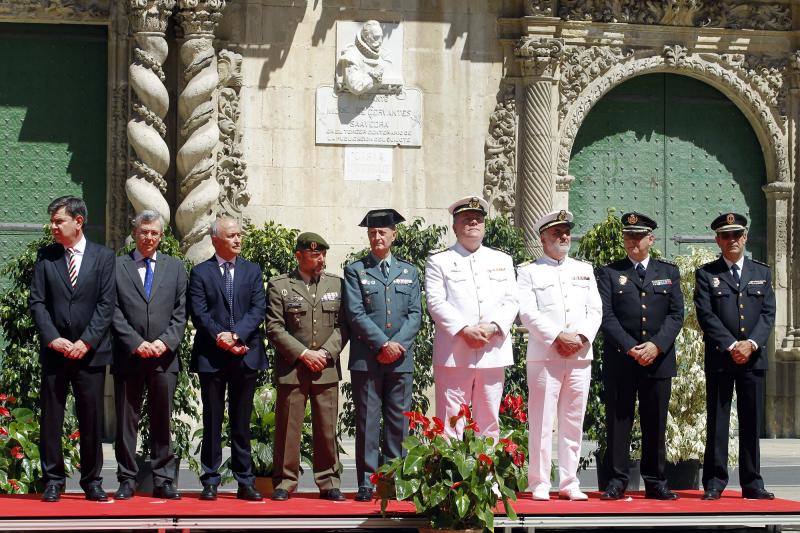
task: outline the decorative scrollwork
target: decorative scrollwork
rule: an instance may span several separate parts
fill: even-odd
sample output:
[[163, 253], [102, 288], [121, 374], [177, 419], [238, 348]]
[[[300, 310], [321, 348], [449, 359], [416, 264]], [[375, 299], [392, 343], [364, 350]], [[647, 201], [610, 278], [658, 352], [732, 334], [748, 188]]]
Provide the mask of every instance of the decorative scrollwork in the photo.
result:
[[243, 157], [241, 128], [238, 127], [240, 116], [239, 100], [242, 83], [242, 55], [223, 49], [218, 56], [218, 70], [220, 78], [218, 106], [220, 138], [222, 145], [217, 153], [217, 164], [216, 177], [220, 187], [219, 202], [221, 211], [226, 213], [237, 219], [244, 219], [243, 209], [249, 202], [251, 196], [247, 188], [246, 162]]
[[550, 0], [526, 0], [525, 5], [525, 14], [528, 16], [540, 16], [553, 17], [553, 2]]
[[592, 80], [602, 75], [632, 52], [624, 53], [620, 47], [569, 47], [563, 57], [561, 68], [559, 84], [560, 97], [559, 102], [559, 120], [563, 120], [567, 113], [568, 105], [578, 97]]
[[522, 72], [524, 76], [545, 77], [554, 77], [558, 68], [560, 59], [564, 53], [564, 40], [553, 38], [523, 37], [517, 43], [515, 47], [515, 56], [522, 61]]
[[517, 142], [516, 137], [517, 127], [515, 93], [515, 86], [508, 84], [501, 89], [496, 107], [490, 117], [489, 132], [485, 145], [484, 198], [488, 201], [492, 214], [502, 214], [513, 220], [515, 208], [516, 184], [516, 150]]
[[0, 0], [0, 16], [6, 17], [38, 20], [42, 21], [65, 22], [98, 21], [110, 18], [110, 0]]

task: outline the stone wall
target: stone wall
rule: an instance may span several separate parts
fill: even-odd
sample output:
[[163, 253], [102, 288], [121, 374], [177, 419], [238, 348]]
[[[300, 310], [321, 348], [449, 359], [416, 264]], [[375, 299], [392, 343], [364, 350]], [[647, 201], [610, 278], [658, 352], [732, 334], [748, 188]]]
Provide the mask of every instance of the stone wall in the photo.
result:
[[[430, 223], [450, 224], [446, 208], [454, 199], [469, 194], [480, 194], [483, 186], [484, 144], [503, 71], [503, 51], [497, 37], [496, 21], [506, 12], [520, 12], [513, 2], [448, 0], [444, 1], [354, 0], [295, 2], [280, 0], [253, 0], [228, 4], [217, 36], [243, 56], [241, 103], [245, 157], [248, 164], [248, 187], [253, 195], [246, 213], [257, 225], [269, 218], [291, 227], [319, 232], [332, 244], [328, 262], [330, 270], [339, 272], [344, 255], [367, 244], [364, 230], [356, 226], [368, 209], [385, 206], [396, 207], [405, 217], [420, 216]], [[320, 86], [333, 84], [336, 55], [336, 21], [369, 21], [401, 23], [404, 33], [404, 85], [423, 91], [423, 136], [421, 148], [393, 148], [393, 182], [343, 181], [343, 147], [315, 145], [315, 90]]]

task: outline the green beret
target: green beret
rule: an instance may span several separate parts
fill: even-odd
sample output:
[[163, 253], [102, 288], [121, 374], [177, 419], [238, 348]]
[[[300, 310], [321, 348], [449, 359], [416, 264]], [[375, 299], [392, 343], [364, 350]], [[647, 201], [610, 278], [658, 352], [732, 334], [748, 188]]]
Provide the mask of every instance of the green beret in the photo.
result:
[[328, 243], [318, 234], [311, 232], [305, 232], [298, 235], [295, 251], [306, 250], [325, 250], [329, 249]]

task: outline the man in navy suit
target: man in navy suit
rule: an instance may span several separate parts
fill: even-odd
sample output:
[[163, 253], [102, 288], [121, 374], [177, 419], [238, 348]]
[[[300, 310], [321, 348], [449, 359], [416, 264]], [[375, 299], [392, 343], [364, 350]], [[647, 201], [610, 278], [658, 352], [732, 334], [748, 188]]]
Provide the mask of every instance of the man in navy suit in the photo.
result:
[[261, 269], [255, 264], [238, 257], [241, 251], [241, 229], [236, 221], [227, 217], [220, 217], [211, 224], [211, 240], [216, 252], [214, 256], [194, 267], [190, 273], [189, 291], [190, 313], [196, 331], [191, 360], [191, 370], [199, 374], [203, 407], [203, 434], [201, 452], [201, 464], [203, 472], [200, 478], [203, 488], [200, 500], [215, 500], [220, 479], [219, 468], [222, 461], [221, 431], [224, 413], [226, 387], [228, 390], [228, 410], [231, 432], [231, 470], [239, 486], [236, 498], [247, 500], [261, 500], [262, 496], [254, 487], [255, 476], [252, 471], [250, 439], [250, 420], [258, 371], [267, 368], [268, 364], [261, 329], [266, 310], [266, 299]]
[[730, 410], [734, 386], [736, 390], [739, 421], [739, 477], [743, 497], [753, 499], [774, 499], [774, 494], [765, 490], [760, 471], [759, 439], [763, 414], [764, 378], [768, 365], [766, 344], [775, 324], [776, 305], [769, 266], [745, 257], [747, 219], [738, 213], [725, 213], [716, 218], [710, 226], [716, 233], [716, 242], [723, 256], [697, 269], [694, 300], [699, 324], [704, 333], [707, 404], [707, 435], [703, 469], [704, 500], [718, 500], [728, 481], [727, 465]]
[[81, 486], [88, 500], [105, 502], [108, 498], [102, 487], [101, 469], [103, 463], [101, 441], [102, 412], [105, 371], [112, 358], [111, 340], [109, 332], [116, 302], [115, 279], [115, 255], [110, 249], [87, 240], [83, 232], [88, 214], [84, 201], [78, 197], [66, 196], [54, 199], [48, 207], [50, 227], [55, 243], [39, 250], [31, 284], [29, 306], [40, 337], [41, 389], [40, 455], [45, 489], [41, 501], [56, 502], [64, 490], [66, 478], [61, 441], [68, 386], [72, 386], [76, 404], [80, 435]]

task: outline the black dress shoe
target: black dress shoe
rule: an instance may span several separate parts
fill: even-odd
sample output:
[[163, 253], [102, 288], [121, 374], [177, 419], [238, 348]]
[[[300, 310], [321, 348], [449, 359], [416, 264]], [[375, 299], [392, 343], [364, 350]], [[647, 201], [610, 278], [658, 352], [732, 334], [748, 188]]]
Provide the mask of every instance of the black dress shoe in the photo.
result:
[[41, 501], [46, 502], [57, 502], [60, 500], [60, 496], [64, 489], [59, 485], [54, 483], [50, 483], [46, 485], [46, 486], [44, 491], [42, 495]]
[[354, 499], [355, 501], [362, 502], [368, 502], [372, 500], [373, 494], [373, 489], [369, 487], [359, 487], [358, 492]]
[[702, 497], [703, 500], [719, 500], [721, 496], [721, 490], [713, 488], [708, 488], [710, 489], [705, 489], [704, 493]]
[[135, 489], [134, 482], [125, 480], [121, 482], [119, 487], [117, 491], [115, 492], [114, 497], [115, 500], [128, 500], [134, 496]]
[[279, 488], [275, 488], [273, 492], [271, 499], [274, 501], [285, 501], [289, 499], [289, 494], [287, 490]]
[[625, 491], [620, 487], [616, 485], [611, 485], [601, 494], [600, 499], [603, 500], [619, 500], [625, 497]]
[[154, 487], [153, 492], [153, 497], [156, 498], [175, 500], [182, 499], [180, 494], [170, 481], [166, 481], [160, 486]]
[[105, 502], [109, 499], [107, 494], [100, 485], [92, 485], [87, 489], [85, 491], [85, 498], [90, 501]]
[[665, 487], [660, 486], [651, 490], [645, 490], [645, 498], [649, 499], [666, 500], [675, 500], [679, 499], [679, 495]]
[[213, 501], [217, 499], [217, 485], [205, 485], [203, 489], [199, 498], [201, 500], [209, 501]]
[[336, 488], [320, 492], [320, 498], [331, 501], [338, 502], [346, 501], [346, 497], [341, 493], [340, 489]]
[[774, 494], [762, 488], [757, 489], [749, 490], [743, 490], [742, 494], [744, 498], [748, 499], [765, 500], [774, 500]]
[[252, 485], [239, 485], [236, 498], [249, 501], [261, 501], [263, 498], [261, 493]]

